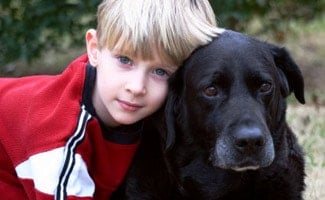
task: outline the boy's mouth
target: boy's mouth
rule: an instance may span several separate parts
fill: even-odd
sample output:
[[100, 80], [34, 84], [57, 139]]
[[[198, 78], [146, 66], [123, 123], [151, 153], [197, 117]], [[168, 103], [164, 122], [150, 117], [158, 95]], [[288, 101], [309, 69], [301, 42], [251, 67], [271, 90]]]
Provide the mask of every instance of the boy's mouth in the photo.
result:
[[122, 109], [129, 112], [134, 112], [143, 107], [144, 106], [142, 106], [139, 104], [126, 101], [122, 100], [118, 100], [118, 102]]

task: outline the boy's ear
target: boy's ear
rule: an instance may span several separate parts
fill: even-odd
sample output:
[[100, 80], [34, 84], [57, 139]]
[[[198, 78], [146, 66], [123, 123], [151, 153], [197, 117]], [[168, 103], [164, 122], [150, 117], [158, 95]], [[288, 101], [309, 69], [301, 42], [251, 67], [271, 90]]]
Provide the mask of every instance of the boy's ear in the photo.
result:
[[86, 42], [87, 52], [90, 64], [95, 67], [98, 65], [98, 43], [96, 34], [96, 30], [92, 29], [89, 29], [86, 33]]

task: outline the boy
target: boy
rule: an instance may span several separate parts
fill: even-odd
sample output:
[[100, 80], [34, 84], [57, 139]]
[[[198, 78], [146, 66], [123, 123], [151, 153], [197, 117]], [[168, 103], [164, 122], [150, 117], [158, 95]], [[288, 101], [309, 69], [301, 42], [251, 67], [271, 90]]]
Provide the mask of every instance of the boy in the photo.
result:
[[3, 199], [108, 199], [121, 182], [128, 168], [139, 143], [143, 119], [156, 111], [164, 102], [168, 90], [167, 82], [168, 78], [194, 49], [209, 42], [217, 33], [214, 14], [207, 0], [106, 0], [99, 5], [97, 16], [98, 23], [97, 30], [91, 29], [86, 32], [86, 41], [87, 53], [73, 61], [62, 74], [55, 76], [34, 76], [16, 79], [4, 78], [0, 79], [0, 189]]

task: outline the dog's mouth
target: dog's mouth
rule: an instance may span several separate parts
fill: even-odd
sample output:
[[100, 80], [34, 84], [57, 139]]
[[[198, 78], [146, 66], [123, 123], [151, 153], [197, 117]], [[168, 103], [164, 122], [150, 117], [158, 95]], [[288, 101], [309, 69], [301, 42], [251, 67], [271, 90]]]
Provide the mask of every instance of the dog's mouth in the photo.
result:
[[216, 162], [215, 161], [214, 166], [224, 169], [233, 170], [239, 172], [241, 172], [251, 170], [257, 170], [262, 167], [266, 167], [269, 166], [270, 163], [266, 163], [258, 159], [254, 159], [250, 158], [251, 159], [246, 158], [245, 160], [234, 162], [226, 163], [222, 163]]
[[266, 166], [261, 166], [262, 163], [261, 162], [257, 162], [257, 160], [255, 159], [250, 159], [246, 158], [245, 160], [238, 163], [228, 167], [228, 168], [233, 170], [236, 171], [240, 172], [250, 170], [256, 170], [260, 168], [260, 167], [264, 167]]
[[259, 160], [249, 160], [251, 161], [246, 160], [246, 161], [238, 162], [222, 163], [218, 162], [214, 162], [213, 165], [216, 167], [224, 169], [233, 170], [239, 172], [241, 172], [251, 170], [257, 170], [263, 167], [266, 167], [270, 165], [271, 163], [272, 162], [267, 162]]
[[233, 167], [231, 168], [232, 170], [240, 172], [250, 170], [256, 170], [260, 168], [260, 166], [246, 166], [244, 167]]

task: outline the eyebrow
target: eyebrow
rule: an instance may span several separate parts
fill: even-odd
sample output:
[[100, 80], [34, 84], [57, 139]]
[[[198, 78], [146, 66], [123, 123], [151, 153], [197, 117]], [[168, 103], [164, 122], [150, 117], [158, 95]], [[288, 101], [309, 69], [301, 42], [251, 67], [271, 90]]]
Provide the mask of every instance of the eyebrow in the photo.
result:
[[167, 69], [172, 71], [175, 72], [179, 67], [175, 65], [176, 66], [166, 66]]

